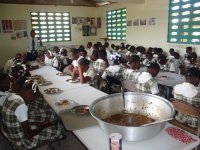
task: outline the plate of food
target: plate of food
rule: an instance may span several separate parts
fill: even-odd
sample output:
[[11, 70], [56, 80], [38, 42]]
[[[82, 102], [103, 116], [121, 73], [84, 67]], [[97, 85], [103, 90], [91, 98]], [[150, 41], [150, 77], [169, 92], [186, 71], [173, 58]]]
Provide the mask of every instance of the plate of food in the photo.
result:
[[46, 86], [52, 84], [50, 81], [43, 80], [39, 80], [38, 82], [37, 80], [37, 84], [41, 86]]
[[59, 72], [55, 75], [61, 76], [65, 76], [66, 74], [62, 72]]
[[80, 82], [80, 79], [74, 79], [76, 80], [68, 79], [65, 81], [71, 83], [76, 83]]
[[169, 79], [171, 77], [163, 75], [158, 77], [161, 79]]
[[44, 80], [44, 78], [40, 75], [34, 75], [28, 78], [32, 79], [30, 80]]
[[61, 93], [63, 91], [58, 88], [49, 88], [43, 91], [47, 94], [54, 94]]
[[66, 107], [77, 104], [73, 101], [71, 100], [63, 99], [65, 100], [55, 100], [55, 105], [59, 107]]

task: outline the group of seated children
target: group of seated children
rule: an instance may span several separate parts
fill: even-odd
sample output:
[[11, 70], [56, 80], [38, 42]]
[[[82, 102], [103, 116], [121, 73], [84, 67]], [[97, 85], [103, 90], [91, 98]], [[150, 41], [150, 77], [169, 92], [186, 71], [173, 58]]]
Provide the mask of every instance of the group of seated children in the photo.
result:
[[[72, 80], [75, 80], [79, 78], [80, 82], [83, 83], [92, 82], [96, 75], [101, 76], [102, 80], [106, 80], [109, 85], [109, 88], [112, 88], [112, 84], [116, 84], [120, 85], [122, 80], [130, 80], [134, 82], [137, 89], [137, 91], [159, 95], [159, 91], [158, 84], [155, 78], [160, 70], [173, 72], [176, 73], [180, 73], [180, 66], [184, 64], [187, 70], [186, 75], [186, 82], [180, 85], [175, 86], [173, 93], [175, 98], [181, 99], [193, 104], [197, 107], [200, 100], [199, 93], [197, 90], [196, 86], [198, 86], [200, 77], [198, 67], [196, 66], [197, 62], [197, 56], [195, 52], [193, 52], [191, 47], [186, 47], [186, 54], [183, 61], [181, 61], [180, 56], [172, 47], [169, 51], [170, 56], [169, 54], [168, 58], [161, 48], [155, 48], [149, 47], [147, 51], [141, 46], [136, 47], [122, 43], [119, 46], [111, 45], [111, 49], [109, 49], [109, 43], [105, 42], [104, 46], [99, 42], [93, 45], [91, 42], [88, 42], [86, 50], [82, 44], [78, 49], [72, 48], [69, 52], [65, 49], [55, 46], [52, 51], [47, 51], [42, 53], [39, 59], [44, 61], [44, 63], [50, 65], [54, 67], [58, 70], [72, 76]], [[26, 72], [26, 67], [17, 70], [20, 72], [16, 78], [15, 76], [15, 81], [23, 83], [18, 87], [23, 87], [25, 80], [24, 75]], [[191, 126], [196, 123], [193, 119], [188, 121], [188, 117], [181, 114], [178, 114], [177, 119], [184, 120], [190, 124]], [[12, 69], [6, 66], [10, 66], [11, 59], [10, 62], [5, 66], [5, 72], [9, 72], [15, 75], [15, 69]], [[17, 55], [12, 61], [13, 62], [17, 61], [22, 56]], [[20, 88], [16, 88], [14, 85], [14, 90], [20, 92]], [[13, 84], [17, 86], [17, 83]]]

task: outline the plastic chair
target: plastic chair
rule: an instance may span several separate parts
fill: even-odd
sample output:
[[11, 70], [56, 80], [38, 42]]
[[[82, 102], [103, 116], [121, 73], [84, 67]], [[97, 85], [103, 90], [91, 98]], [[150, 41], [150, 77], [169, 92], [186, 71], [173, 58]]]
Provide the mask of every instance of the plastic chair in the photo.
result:
[[[170, 99], [170, 100], [174, 106], [176, 111], [180, 112], [187, 115], [198, 118], [198, 128], [193, 128], [188, 126], [188, 125], [181, 123], [174, 119], [170, 121], [170, 123], [189, 132], [198, 136], [199, 138], [200, 136], [200, 111], [194, 106], [184, 101], [176, 99]], [[195, 150], [198, 150], [198, 147], [196, 147]]]

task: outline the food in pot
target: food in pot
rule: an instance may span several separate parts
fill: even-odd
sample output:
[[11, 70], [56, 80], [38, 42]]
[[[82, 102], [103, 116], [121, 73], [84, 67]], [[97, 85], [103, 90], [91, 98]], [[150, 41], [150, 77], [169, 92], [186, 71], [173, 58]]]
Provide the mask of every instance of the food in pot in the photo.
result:
[[119, 114], [115, 114], [108, 117], [104, 119], [103, 120], [103, 121], [117, 125], [124, 126], [139, 126], [149, 123], [154, 122], [155, 120], [151, 118], [140, 114], [130, 113], [121, 113]]

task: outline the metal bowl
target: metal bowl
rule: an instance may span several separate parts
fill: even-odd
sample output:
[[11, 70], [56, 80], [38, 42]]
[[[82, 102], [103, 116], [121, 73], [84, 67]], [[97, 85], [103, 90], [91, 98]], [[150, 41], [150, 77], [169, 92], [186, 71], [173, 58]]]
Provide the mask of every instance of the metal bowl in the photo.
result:
[[[108, 134], [114, 133], [118, 133], [122, 134], [123, 139], [129, 141], [136, 141], [148, 139], [156, 135], [162, 131], [165, 126], [166, 122], [167, 121], [156, 124], [145, 126], [122, 126], [109, 123], [106, 122], [102, 120], [112, 115], [120, 113], [124, 110], [124, 105], [121, 93], [116, 93], [118, 94], [113, 94], [102, 97], [94, 101], [90, 106], [90, 112], [92, 116], [96, 119], [101, 129]], [[167, 120], [168, 119], [173, 117], [175, 112], [173, 105], [167, 100], [161, 97], [150, 94], [142, 93], [131, 92], [127, 92], [126, 94], [125, 92], [125, 109], [130, 113], [142, 114], [143, 115], [148, 116], [157, 121]]]

